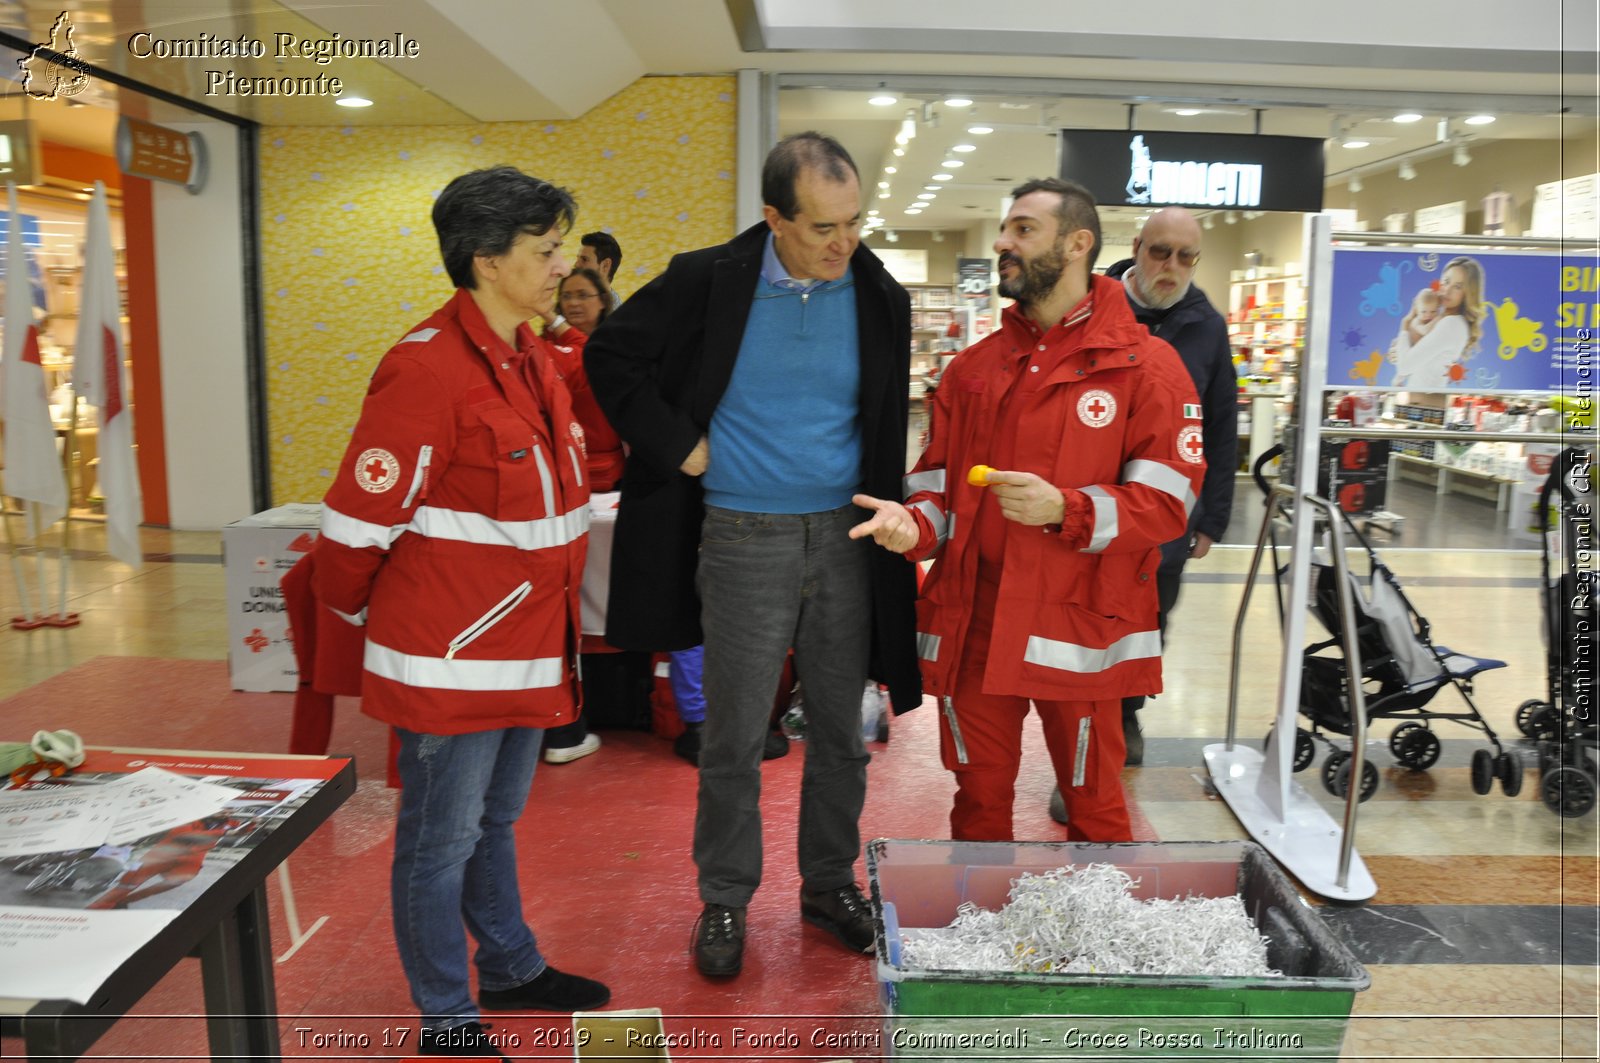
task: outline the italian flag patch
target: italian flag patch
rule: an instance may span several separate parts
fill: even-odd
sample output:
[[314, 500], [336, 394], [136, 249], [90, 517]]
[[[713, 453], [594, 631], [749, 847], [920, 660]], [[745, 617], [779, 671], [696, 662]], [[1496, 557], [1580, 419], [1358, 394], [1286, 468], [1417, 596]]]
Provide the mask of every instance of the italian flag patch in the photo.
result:
[[1183, 417], [1186, 419], [1202, 419], [1202, 407], [1198, 404], [1193, 404], [1187, 403], [1183, 405]]

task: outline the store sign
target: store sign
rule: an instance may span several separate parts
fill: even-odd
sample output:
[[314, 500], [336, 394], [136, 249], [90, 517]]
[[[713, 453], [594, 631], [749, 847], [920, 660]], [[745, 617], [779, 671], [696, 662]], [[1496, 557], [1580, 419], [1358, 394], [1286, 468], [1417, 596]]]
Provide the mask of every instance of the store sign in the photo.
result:
[[1322, 206], [1324, 171], [1324, 142], [1320, 139], [1277, 136], [1063, 129], [1059, 136], [1059, 176], [1084, 184], [1101, 204], [1319, 212]]
[[957, 279], [958, 291], [965, 298], [976, 300], [986, 300], [990, 297], [991, 278], [993, 266], [991, 260], [986, 258], [957, 258]]
[[1465, 231], [1466, 201], [1455, 201], [1447, 203], [1420, 208], [1415, 212], [1415, 232], [1419, 234], [1438, 235], [1462, 235]]
[[19, 185], [36, 185], [40, 183], [36, 130], [31, 120], [0, 121], [0, 183], [13, 182]]
[[1600, 273], [1591, 256], [1540, 252], [1509, 252], [1441, 246], [1419, 251], [1414, 248], [1336, 248], [1333, 253], [1327, 388], [1355, 387], [1424, 392], [1563, 392], [1600, 401], [1596, 391], [1595, 330], [1600, 327]]
[[119, 120], [115, 141], [117, 161], [122, 172], [133, 176], [183, 185], [191, 193], [198, 194], [204, 186], [208, 169], [204, 141], [198, 132], [184, 133], [142, 120], [123, 116]]

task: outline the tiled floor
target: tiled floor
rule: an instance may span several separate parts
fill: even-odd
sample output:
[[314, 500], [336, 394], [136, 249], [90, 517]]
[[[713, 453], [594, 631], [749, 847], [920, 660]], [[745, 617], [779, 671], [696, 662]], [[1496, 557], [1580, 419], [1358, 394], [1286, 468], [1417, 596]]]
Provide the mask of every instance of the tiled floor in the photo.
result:
[[[1370, 907], [1320, 910], [1371, 971], [1373, 987], [1358, 995], [1343, 1060], [1595, 1060], [1596, 1032], [1597, 817], [1560, 820], [1539, 803], [1532, 770], [1521, 796], [1475, 796], [1467, 781], [1473, 734], [1441, 723], [1444, 759], [1427, 774], [1399, 770], [1381, 744], [1371, 750], [1383, 776], [1377, 796], [1362, 808], [1356, 842], [1380, 888]], [[801, 751], [767, 766], [767, 879], [751, 911], [751, 948], [743, 976], [719, 985], [696, 975], [686, 951], [697, 905], [688, 849], [695, 777], [664, 742], [643, 734], [606, 732], [600, 754], [564, 767], [541, 766], [520, 838], [527, 909], [553, 962], [605, 978], [615, 989], [612, 1007], [662, 1007], [671, 1032], [721, 1032], [723, 1048], [675, 1048], [673, 1059], [877, 1058], [877, 1052], [809, 1046], [811, 1030], [839, 1033], [838, 1045], [877, 1028], [878, 996], [871, 961], [849, 956], [797, 921], [792, 846]], [[145, 531], [150, 562], [137, 574], [96, 554], [98, 532], [77, 527], [71, 601], [83, 624], [71, 630], [0, 631], [0, 716], [9, 735], [68, 725], [94, 744], [281, 750], [288, 739], [288, 697], [228, 691], [219, 536]], [[382, 1057], [381, 1033], [414, 1023], [392, 944], [385, 894], [393, 795], [381, 785], [382, 730], [342, 701], [333, 748], [357, 754], [363, 780], [356, 797], [291, 861], [302, 922], [327, 913], [331, 920], [277, 971], [286, 1056]], [[1231, 628], [1249, 552], [1225, 547], [1192, 566], [1168, 637], [1168, 690], [1146, 708], [1147, 766], [1125, 772], [1126, 783], [1155, 836], [1164, 840], [1244, 838], [1229, 808], [1210, 793], [1199, 750], [1224, 730]], [[1389, 550], [1384, 555], [1441, 642], [1509, 664], [1480, 678], [1476, 697], [1492, 727], [1511, 738], [1515, 705], [1544, 693], [1535, 553]], [[865, 837], [943, 837], [951, 785], [936, 756], [933, 713], [926, 707], [896, 721], [889, 746], [875, 747]], [[122, 1022], [95, 1047], [102, 1059], [137, 1060], [205, 1055], [199, 1008], [198, 977], [187, 963], [150, 994], [141, 1017]], [[1240, 740], [1257, 742], [1273, 718], [1280, 649], [1271, 594], [1263, 585], [1252, 604], [1243, 659]], [[1050, 782], [1035, 726], [1019, 788], [1018, 835], [1054, 841], [1063, 835], [1044, 813]], [[799, 1048], [735, 1049], [731, 1029], [800, 1029]], [[563, 1023], [516, 1015], [503, 1026], [525, 1038], [518, 1058], [571, 1058], [535, 1045], [541, 1031]], [[370, 1050], [319, 1048], [315, 1036], [342, 1030], [374, 1035]], [[0, 617], [17, 612], [14, 584], [0, 574]], [[288, 947], [279, 894], [273, 885], [275, 946]], [[1235, 537], [1247, 538], [1260, 511], [1252, 505]], [[1300, 781], [1335, 808], [1309, 772]]]

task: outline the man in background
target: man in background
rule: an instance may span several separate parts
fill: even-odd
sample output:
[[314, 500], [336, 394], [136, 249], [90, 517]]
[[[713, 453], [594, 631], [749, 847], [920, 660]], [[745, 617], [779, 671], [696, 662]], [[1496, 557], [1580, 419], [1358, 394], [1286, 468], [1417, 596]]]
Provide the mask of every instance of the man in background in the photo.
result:
[[574, 263], [575, 269], [588, 267], [597, 270], [611, 288], [612, 310], [621, 304], [621, 297], [616, 293], [614, 278], [622, 259], [622, 252], [618, 241], [609, 233], [602, 231], [587, 233], [581, 237], [579, 252]]

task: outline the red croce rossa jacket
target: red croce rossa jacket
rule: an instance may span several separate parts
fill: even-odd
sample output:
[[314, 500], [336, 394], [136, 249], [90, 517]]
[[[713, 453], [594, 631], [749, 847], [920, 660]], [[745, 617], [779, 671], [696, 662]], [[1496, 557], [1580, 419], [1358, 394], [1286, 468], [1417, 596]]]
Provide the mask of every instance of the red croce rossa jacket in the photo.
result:
[[518, 328], [519, 347], [532, 361], [538, 386], [530, 390], [517, 376], [509, 348], [492, 332], [469, 292], [459, 289], [454, 298], [390, 349], [373, 376], [353, 437], [325, 499], [313, 581], [318, 600], [351, 618], [367, 611], [362, 711], [387, 723], [420, 733], [457, 734], [514, 726], [549, 727], [572, 721], [577, 711], [574, 658], [589, 515], [583, 434], [551, 351], [524, 325]]
[[1016, 305], [1004, 310], [1001, 329], [960, 354], [945, 371], [934, 400], [930, 444], [906, 480], [905, 497], [922, 533], [911, 559], [936, 558], [918, 603], [918, 643], [926, 691], [937, 695], [953, 693], [978, 567], [977, 512], [984, 488], [967, 483], [970, 466], [990, 463], [989, 443], [1008, 378], [1004, 364], [1030, 348], [1030, 364], [1008, 409], [1018, 422], [1013, 470], [1033, 472], [1062, 490], [1066, 504], [1062, 526], [1037, 527], [1004, 521], [1004, 562], [983, 689], [991, 693], [1057, 700], [1099, 700], [1160, 692], [1161, 680], [1156, 580], [1160, 544], [1183, 535], [1204, 474], [1198, 398], [1177, 353], [1135, 321], [1119, 283], [1095, 276], [1087, 299], [1043, 335]]

